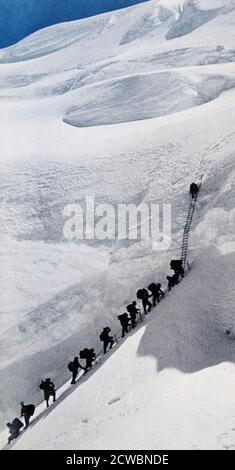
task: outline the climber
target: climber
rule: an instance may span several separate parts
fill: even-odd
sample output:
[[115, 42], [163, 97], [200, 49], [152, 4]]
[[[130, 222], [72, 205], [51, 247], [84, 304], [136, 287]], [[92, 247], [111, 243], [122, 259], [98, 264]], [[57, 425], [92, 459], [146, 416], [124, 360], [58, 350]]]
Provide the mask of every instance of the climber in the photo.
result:
[[122, 337], [124, 337], [127, 332], [128, 334], [128, 327], [130, 319], [129, 318], [127, 313], [126, 312], [122, 314], [117, 317], [119, 320], [121, 324], [122, 330]]
[[174, 287], [177, 283], [178, 285], [179, 279], [179, 275], [177, 274], [172, 275], [174, 276], [167, 276], [168, 284], [168, 290], [170, 291], [172, 287]]
[[170, 268], [174, 271], [174, 274], [179, 275], [181, 275], [181, 277], [184, 277], [184, 269], [182, 265], [182, 260], [171, 260], [170, 264]]
[[132, 329], [133, 328], [136, 326], [136, 319], [138, 314], [140, 314], [140, 310], [136, 307], [136, 301], [133, 301], [132, 304], [127, 305], [126, 309], [130, 315]]
[[87, 373], [88, 371], [92, 366], [92, 362], [96, 359], [96, 355], [93, 348], [89, 349], [88, 348], [84, 348], [81, 352], [80, 350], [80, 358], [86, 360], [86, 364], [84, 369], [84, 373]]
[[9, 429], [10, 435], [8, 439], [8, 444], [10, 444], [10, 442], [18, 437], [20, 433], [20, 429], [24, 426], [20, 419], [16, 418], [11, 422], [13, 423], [8, 422], [7, 425], [7, 426]]
[[152, 291], [153, 303], [153, 307], [157, 306], [156, 305], [156, 300], [159, 304], [160, 300], [160, 297], [164, 297], [165, 294], [164, 293], [161, 288], [161, 284], [160, 283], [156, 284], [157, 283], [151, 283], [148, 287], [148, 289], [151, 293]]
[[40, 389], [43, 390], [44, 394], [44, 398], [46, 402], [47, 407], [49, 407], [49, 399], [51, 395], [53, 398], [53, 402], [55, 402], [56, 398], [56, 394], [55, 387], [53, 383], [50, 378], [46, 378], [46, 381], [42, 380], [40, 385], [39, 386]]
[[30, 418], [34, 414], [35, 410], [35, 405], [31, 404], [27, 405], [25, 405], [23, 401], [19, 404], [21, 404], [21, 417], [24, 417], [25, 423], [25, 428], [27, 428], [29, 424]]
[[[143, 307], [145, 315], [149, 312], [151, 311], [152, 305], [150, 301], [149, 302], [149, 297], [151, 297], [148, 292], [147, 289], [143, 288], [138, 290], [136, 296], [137, 294], [137, 298], [142, 300]], [[148, 312], [147, 311], [147, 305], [148, 307]]]
[[199, 191], [199, 188], [197, 184], [193, 182], [192, 184], [191, 182], [190, 189], [190, 193], [193, 199], [198, 193]]
[[101, 333], [100, 335], [100, 339], [103, 343], [104, 350], [104, 354], [106, 354], [108, 345], [110, 345], [109, 349], [112, 349], [113, 343], [114, 345], [114, 340], [113, 336], [109, 336], [109, 334], [111, 331], [112, 330], [108, 327], [105, 327]]
[[74, 357], [74, 360], [69, 363], [68, 366], [69, 371], [72, 373], [72, 379], [71, 384], [75, 384], [79, 369], [80, 368], [84, 370], [84, 367], [79, 363], [78, 358], [79, 357]]

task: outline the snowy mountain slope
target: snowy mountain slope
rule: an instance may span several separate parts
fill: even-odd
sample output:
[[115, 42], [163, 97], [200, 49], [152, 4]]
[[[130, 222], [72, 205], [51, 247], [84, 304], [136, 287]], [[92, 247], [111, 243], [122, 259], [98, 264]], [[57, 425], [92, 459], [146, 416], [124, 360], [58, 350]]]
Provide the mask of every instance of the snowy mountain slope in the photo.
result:
[[[231, 395], [235, 383], [234, 374], [234, 361], [235, 357], [234, 342], [224, 335], [224, 329], [234, 318], [230, 316], [234, 303], [234, 254], [229, 253], [223, 257], [216, 248], [202, 253], [195, 262], [193, 269], [184, 280], [151, 315], [144, 326], [134, 333], [129, 335], [125, 342], [107, 358], [100, 368], [95, 367], [86, 381], [82, 381], [73, 393], [62, 395], [58, 403], [43, 413], [15, 445], [13, 449], [157, 449], [231, 449], [235, 447], [234, 423], [235, 417]], [[214, 302], [214, 283], [219, 284], [222, 276], [224, 281], [224, 287], [218, 302]]]
[[180, 36], [191, 33], [192, 31], [205, 24], [217, 16], [217, 15], [227, 13], [233, 10], [234, 4], [226, 5], [222, 1], [220, 6], [210, 9], [210, 5], [208, 3], [202, 2], [189, 1], [184, 4], [180, 9], [180, 13], [177, 19], [169, 30], [166, 36], [166, 39], [173, 39]]
[[[64, 119], [65, 122], [80, 127], [87, 127], [99, 125], [115, 124], [121, 122], [128, 122], [152, 118], [169, 114], [197, 106], [217, 97], [222, 92], [229, 88], [233, 88], [235, 84], [235, 78], [234, 65], [224, 68], [225, 72], [223, 75], [223, 69], [220, 65], [220, 74], [217, 76], [213, 67], [212, 75], [204, 69], [202, 73], [196, 69], [191, 70], [174, 72], [150, 73], [129, 76], [99, 85], [86, 88], [86, 93], [84, 97], [84, 87], [77, 94], [73, 93], [73, 102], [75, 99], [77, 104], [68, 109]], [[225, 73], [230, 71], [230, 74]]]
[[[190, 244], [190, 260], [196, 259], [204, 248], [214, 246], [224, 254], [234, 251], [234, 31], [235, 10], [233, 1], [196, 2], [201, 10], [216, 10], [216, 16], [185, 35], [166, 40], [167, 33], [184, 13], [183, 2], [165, 1], [152, 1], [128, 9], [81, 21], [55, 26], [38, 32], [16, 45], [1, 51], [1, 132], [0, 141], [2, 152], [1, 175], [2, 202], [1, 209], [1, 280], [1, 387], [9, 393], [3, 393], [1, 404], [1, 426], [17, 412], [19, 400], [40, 402], [39, 379], [46, 375], [53, 377], [58, 386], [68, 379], [67, 362], [81, 348], [89, 344], [100, 349], [99, 330], [106, 323], [117, 329], [116, 316], [135, 295], [136, 289], [157, 277], [164, 284], [171, 256], [178, 256], [180, 247], [175, 241], [180, 242], [188, 206], [188, 184], [206, 171]], [[94, 195], [97, 202], [119, 203], [168, 202], [172, 204], [172, 245], [168, 252], [152, 252], [152, 241], [66, 241], [63, 237], [64, 205], [76, 202], [83, 204], [88, 195]], [[219, 323], [222, 330], [230, 313], [228, 307]], [[180, 369], [179, 364], [168, 361], [166, 367]]]
[[1, 14], [0, 31], [1, 29], [0, 43], [1, 47], [5, 47], [15, 43], [31, 33], [40, 29], [44, 25], [48, 26], [71, 20], [84, 18], [110, 11], [128, 7], [149, 0], [99, 0], [98, 2], [95, 0], [79, 0], [79, 4], [76, 0], [49, 0], [41, 2], [37, 0], [30, 0], [30, 3], [26, 0], [7, 0], [9, 1], [1, 0]]

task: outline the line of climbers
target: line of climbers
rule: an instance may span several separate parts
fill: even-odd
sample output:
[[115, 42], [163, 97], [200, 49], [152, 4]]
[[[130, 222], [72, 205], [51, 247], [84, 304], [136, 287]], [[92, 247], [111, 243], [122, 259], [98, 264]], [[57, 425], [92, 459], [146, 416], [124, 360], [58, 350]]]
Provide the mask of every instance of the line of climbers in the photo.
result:
[[[146, 316], [151, 310], [161, 299], [165, 297], [165, 293], [162, 289], [161, 283], [157, 283], [153, 282], [146, 288], [139, 289], [136, 294], [137, 298], [142, 301], [143, 311]], [[96, 358], [96, 354], [94, 348], [85, 348], [79, 352], [80, 359], [85, 360], [85, 366], [81, 365], [77, 356], [68, 364], [68, 368], [72, 375], [71, 384], [75, 384], [79, 373], [79, 369], [83, 370], [85, 375], [90, 370]], [[121, 325], [121, 337], [123, 338], [130, 330], [135, 328], [138, 320], [143, 321], [141, 310], [137, 306], [136, 300], [125, 307], [127, 311], [117, 317]], [[180, 279], [184, 277], [184, 269], [182, 265], [182, 259], [178, 260], [171, 260], [170, 267], [175, 273], [171, 276], [167, 276], [168, 286], [166, 292], [179, 283]], [[39, 388], [43, 391], [47, 409], [49, 406], [49, 400], [51, 396], [54, 403], [56, 400], [56, 393], [55, 386], [49, 377], [41, 381]], [[116, 336], [110, 336], [111, 330], [109, 327], [105, 327], [100, 334], [100, 340], [103, 344], [103, 354], [106, 354], [108, 346], [112, 349], [114, 342], [117, 341]], [[12, 422], [7, 424], [10, 434], [8, 440], [8, 444], [14, 439], [18, 437], [21, 429], [24, 425], [19, 418], [15, 418]], [[25, 423], [25, 429], [27, 429], [29, 422], [35, 411], [35, 406], [32, 404], [26, 405], [21, 401], [21, 418], [24, 417]], [[190, 193], [193, 199], [198, 195], [199, 188], [194, 182], [190, 186]], [[152, 302], [149, 301], [152, 297]]]

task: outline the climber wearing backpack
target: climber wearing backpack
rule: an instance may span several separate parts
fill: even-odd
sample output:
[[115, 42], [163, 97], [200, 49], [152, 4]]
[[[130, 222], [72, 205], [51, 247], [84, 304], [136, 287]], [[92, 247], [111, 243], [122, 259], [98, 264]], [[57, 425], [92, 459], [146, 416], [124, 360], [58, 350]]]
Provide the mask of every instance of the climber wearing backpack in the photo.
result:
[[[150, 301], [149, 300], [150, 295], [149, 294], [147, 290], [148, 289], [143, 288], [138, 290], [136, 296], [137, 294], [137, 298], [142, 300], [143, 307], [145, 315], [149, 312], [151, 311], [152, 305]], [[148, 312], [147, 311], [147, 306], [148, 308]]]
[[132, 304], [127, 305], [126, 309], [130, 315], [131, 320], [131, 324], [132, 328], [135, 328], [136, 324], [136, 320], [137, 316], [140, 312], [140, 310], [136, 308], [136, 301], [133, 301]]
[[180, 274], [182, 278], [183, 276], [184, 278], [184, 269], [182, 265], [182, 260], [171, 260], [170, 264], [170, 268], [174, 271], [174, 274], [179, 276]]
[[157, 306], [156, 305], [156, 301], [159, 302], [160, 302], [160, 297], [164, 297], [165, 294], [164, 293], [161, 288], [161, 284], [160, 283], [156, 284], [157, 283], [152, 283], [148, 286], [148, 290], [151, 292], [152, 292], [153, 303], [153, 307]]
[[9, 430], [10, 435], [8, 439], [8, 444], [10, 444], [10, 442], [18, 437], [20, 433], [20, 429], [24, 426], [20, 419], [16, 418], [11, 422], [13, 423], [7, 423], [7, 426]]
[[104, 352], [104, 354], [106, 354], [108, 345], [110, 345], [110, 348], [108, 349], [112, 349], [113, 343], [114, 345], [114, 340], [113, 336], [109, 336], [109, 334], [111, 331], [112, 330], [108, 327], [105, 327], [102, 332], [101, 331], [100, 338], [101, 342], [103, 342]]
[[122, 330], [122, 337], [124, 337], [127, 332], [128, 334], [128, 327], [130, 319], [129, 318], [127, 313], [126, 312], [122, 314], [117, 317], [119, 320], [121, 324]]
[[191, 182], [190, 189], [190, 193], [193, 199], [198, 193], [199, 191], [199, 188], [197, 184], [193, 182], [192, 184]]
[[24, 417], [25, 423], [25, 428], [27, 428], [29, 424], [30, 418], [34, 414], [35, 410], [35, 406], [33, 404], [25, 405], [23, 401], [19, 404], [21, 404], [21, 417]]
[[86, 364], [84, 369], [84, 373], [87, 373], [88, 371], [92, 366], [92, 362], [96, 359], [96, 355], [94, 351], [94, 348], [88, 349], [89, 348], [85, 348], [81, 351], [80, 352], [80, 358], [86, 360]]
[[52, 380], [50, 378], [46, 378], [46, 381], [42, 380], [40, 385], [39, 386], [40, 389], [43, 390], [44, 394], [44, 398], [46, 402], [47, 407], [49, 407], [49, 399], [51, 395], [53, 398], [53, 402], [55, 402], [56, 398], [56, 393], [54, 383], [50, 381]]
[[84, 367], [79, 363], [78, 358], [79, 357], [74, 357], [74, 360], [69, 363], [68, 366], [69, 371], [72, 373], [72, 379], [71, 384], [75, 384], [79, 369], [80, 368], [84, 370]]
[[179, 279], [179, 275], [177, 274], [172, 275], [174, 276], [167, 276], [168, 284], [168, 290], [171, 291], [171, 288], [175, 286], [177, 283], [178, 285]]

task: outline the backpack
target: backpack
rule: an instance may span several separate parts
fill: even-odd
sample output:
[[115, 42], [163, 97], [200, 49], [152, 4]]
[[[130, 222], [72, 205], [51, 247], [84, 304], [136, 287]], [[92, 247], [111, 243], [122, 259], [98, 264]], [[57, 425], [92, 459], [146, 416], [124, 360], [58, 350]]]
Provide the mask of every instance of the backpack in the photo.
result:
[[68, 368], [70, 372], [73, 372], [74, 368], [74, 364], [75, 363], [71, 362], [68, 364]]
[[39, 386], [39, 388], [45, 392], [49, 392], [53, 390], [54, 390], [54, 386], [52, 382], [50, 382], [42, 381], [42, 382]]
[[144, 289], [139, 289], [136, 294], [138, 299], [143, 299], [144, 293], [144, 291], [143, 293]]
[[148, 286], [148, 290], [151, 292], [157, 291], [156, 290], [157, 286], [156, 283], [152, 283]]
[[149, 296], [149, 295], [148, 291], [144, 288], [143, 290], [142, 288], [142, 300], [143, 302], [147, 300], [148, 300]]
[[199, 192], [199, 188], [197, 184], [196, 183], [192, 183], [190, 186], [190, 192], [193, 193], [197, 194]]
[[20, 429], [25, 425], [22, 423], [20, 419], [16, 418], [12, 421], [12, 426], [17, 429], [19, 430]]
[[124, 314], [117, 315], [119, 316], [117, 318], [120, 320], [121, 324], [124, 320], [125, 322], [127, 318], [128, 317], [126, 313], [122, 313]]
[[29, 412], [30, 416], [34, 416], [33, 415], [35, 411], [35, 406], [32, 404], [31, 404], [27, 406], [27, 411]]
[[86, 359], [87, 357], [88, 349], [87, 348], [83, 348], [85, 349], [81, 350], [79, 354], [81, 359]]
[[39, 388], [42, 390], [45, 390], [46, 386], [45, 381], [42, 381], [40, 385], [39, 384]]
[[170, 263], [170, 267], [174, 270], [174, 268], [177, 269], [182, 268], [182, 260], [176, 260], [172, 259]]
[[104, 331], [100, 334], [100, 340], [103, 341], [105, 340], [107, 336]]
[[133, 304], [130, 304], [126, 306], [126, 310], [130, 313], [133, 312]]

